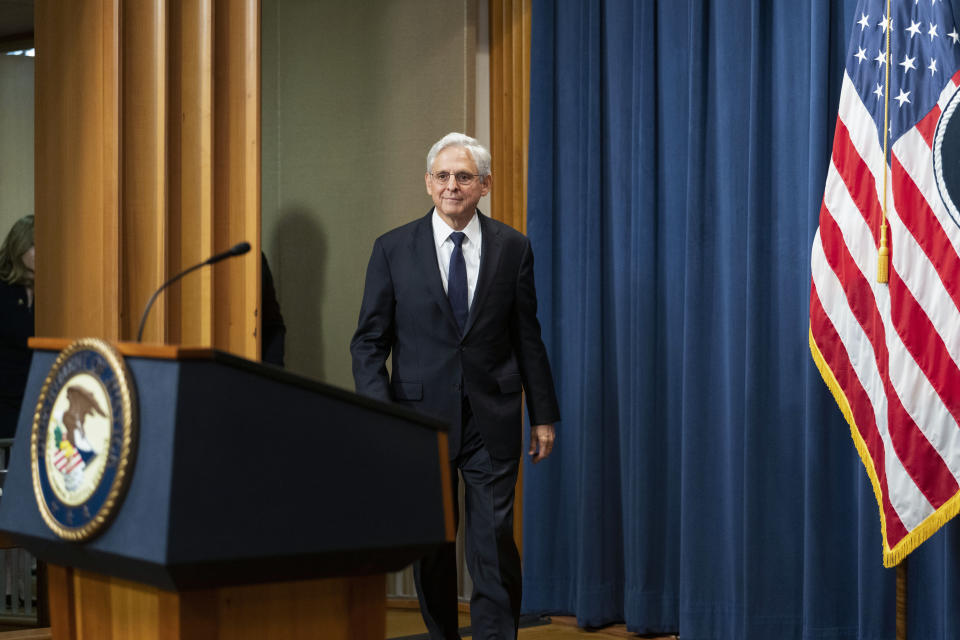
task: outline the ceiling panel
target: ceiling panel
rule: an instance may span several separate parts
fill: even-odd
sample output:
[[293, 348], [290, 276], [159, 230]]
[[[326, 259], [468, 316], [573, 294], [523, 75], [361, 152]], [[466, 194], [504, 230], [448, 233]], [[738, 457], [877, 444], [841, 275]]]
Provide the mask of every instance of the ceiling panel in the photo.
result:
[[0, 0], [0, 39], [21, 34], [33, 32], [34, 0]]

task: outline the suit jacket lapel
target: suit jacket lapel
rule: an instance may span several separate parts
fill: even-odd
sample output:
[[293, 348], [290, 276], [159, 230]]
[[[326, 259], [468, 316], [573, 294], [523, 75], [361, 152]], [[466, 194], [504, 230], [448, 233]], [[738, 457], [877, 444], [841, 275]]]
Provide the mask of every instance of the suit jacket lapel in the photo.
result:
[[420, 269], [428, 294], [438, 305], [451, 324], [455, 332], [459, 331], [458, 326], [447, 296], [444, 290], [439, 269], [431, 219], [432, 209], [416, 227], [412, 243], [412, 249], [415, 261]]
[[490, 287], [495, 274], [499, 266], [502, 246], [502, 240], [499, 233], [499, 229], [489, 223], [489, 219], [477, 210], [477, 215], [480, 223], [482, 236], [481, 259], [477, 284], [467, 321], [464, 330], [464, 336], [468, 333], [481, 309]]

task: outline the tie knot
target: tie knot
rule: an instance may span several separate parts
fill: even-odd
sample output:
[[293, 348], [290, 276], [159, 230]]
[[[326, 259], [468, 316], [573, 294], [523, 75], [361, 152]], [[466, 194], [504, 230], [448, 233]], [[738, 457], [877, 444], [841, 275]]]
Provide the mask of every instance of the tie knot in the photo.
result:
[[466, 235], [464, 232], [455, 231], [450, 234], [450, 238], [456, 247], [460, 247]]

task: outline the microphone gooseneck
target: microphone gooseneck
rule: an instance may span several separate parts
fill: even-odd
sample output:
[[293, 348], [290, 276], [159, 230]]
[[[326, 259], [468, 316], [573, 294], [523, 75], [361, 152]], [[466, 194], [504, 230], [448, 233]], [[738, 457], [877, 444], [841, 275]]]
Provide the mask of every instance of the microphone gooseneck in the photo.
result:
[[224, 259], [235, 256], [242, 255], [250, 251], [251, 245], [245, 241], [235, 245], [229, 249], [213, 256], [209, 258], [204, 262], [196, 266], [211, 265]]
[[146, 320], [155, 300], [164, 289], [191, 272], [204, 266], [211, 265], [228, 258], [245, 254], [250, 251], [251, 247], [249, 243], [244, 241], [235, 245], [229, 249], [213, 256], [202, 262], [192, 266], [176, 275], [165, 282], [153, 293], [148, 302], [142, 315], [137, 336], [137, 342], [141, 342]]

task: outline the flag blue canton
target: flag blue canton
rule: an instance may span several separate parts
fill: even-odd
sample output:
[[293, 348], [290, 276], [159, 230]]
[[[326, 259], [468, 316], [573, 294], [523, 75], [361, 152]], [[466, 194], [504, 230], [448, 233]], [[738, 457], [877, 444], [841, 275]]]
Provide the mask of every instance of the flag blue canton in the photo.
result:
[[891, 142], [896, 140], [926, 115], [938, 101], [941, 90], [960, 66], [960, 37], [949, 2], [942, 0], [901, 0], [892, 2], [892, 20], [887, 19], [887, 0], [862, 0], [858, 6], [846, 61], [846, 69], [863, 103], [871, 113], [881, 137], [883, 132], [887, 34], [889, 28], [891, 52], [889, 118]]

